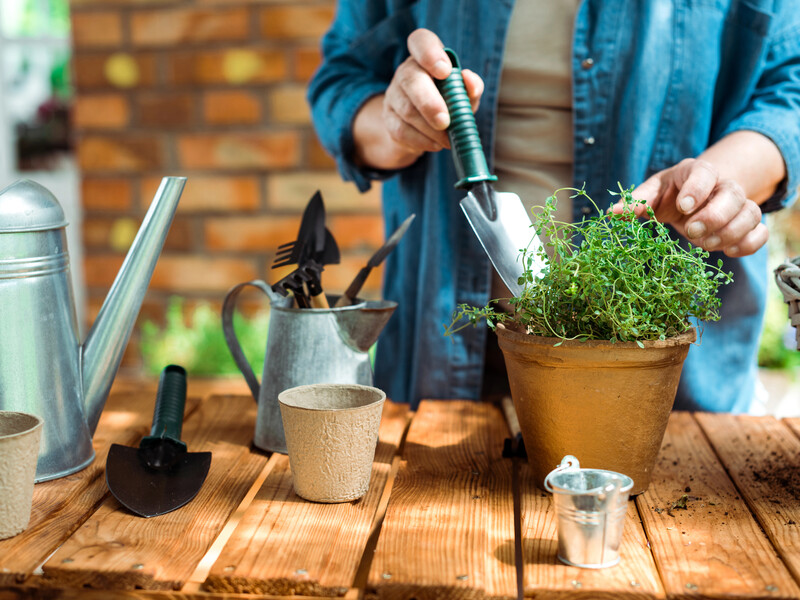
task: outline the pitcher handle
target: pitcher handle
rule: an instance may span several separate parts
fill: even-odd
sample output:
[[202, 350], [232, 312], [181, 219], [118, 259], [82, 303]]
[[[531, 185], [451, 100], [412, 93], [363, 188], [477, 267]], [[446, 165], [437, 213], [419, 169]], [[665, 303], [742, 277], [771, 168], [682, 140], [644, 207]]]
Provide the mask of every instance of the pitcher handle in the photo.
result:
[[269, 285], [261, 280], [253, 280], [239, 284], [230, 289], [225, 298], [222, 309], [222, 321], [224, 337], [228, 347], [237, 366], [242, 373], [256, 402], [258, 401], [260, 390], [260, 384], [247, 359], [235, 334], [233, 323], [233, 318], [236, 301], [242, 290], [249, 285], [263, 291], [271, 300], [275, 294]]

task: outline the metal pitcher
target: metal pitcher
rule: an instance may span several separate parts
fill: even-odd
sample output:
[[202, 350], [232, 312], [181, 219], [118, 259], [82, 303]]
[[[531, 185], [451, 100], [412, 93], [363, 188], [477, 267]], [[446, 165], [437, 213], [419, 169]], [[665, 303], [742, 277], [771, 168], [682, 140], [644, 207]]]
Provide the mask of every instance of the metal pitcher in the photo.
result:
[[165, 239], [185, 183], [185, 178], [167, 177], [162, 182], [115, 280], [85, 341], [80, 343], [65, 232], [67, 223], [62, 209], [56, 198], [44, 187], [30, 180], [21, 180], [0, 191], [0, 336], [3, 343], [0, 353], [0, 410], [27, 412], [43, 418], [44, 424], [36, 474], [37, 482], [65, 476], [86, 467], [94, 458], [92, 438]]
[[[397, 306], [396, 302], [386, 300], [359, 302], [354, 305], [328, 309], [290, 308], [291, 300], [276, 293], [263, 280], [255, 280], [237, 285], [228, 292], [224, 301], [222, 312], [223, 329], [226, 341], [237, 366], [242, 373], [258, 405], [254, 444], [264, 450], [283, 453], [287, 452], [278, 399], [280, 392], [295, 386], [319, 383], [352, 383], [372, 386], [373, 374], [368, 351], [375, 342]], [[262, 378], [259, 382], [244, 355], [233, 328], [233, 315], [237, 297], [249, 285], [264, 292], [270, 298], [270, 311], [268, 335]]]

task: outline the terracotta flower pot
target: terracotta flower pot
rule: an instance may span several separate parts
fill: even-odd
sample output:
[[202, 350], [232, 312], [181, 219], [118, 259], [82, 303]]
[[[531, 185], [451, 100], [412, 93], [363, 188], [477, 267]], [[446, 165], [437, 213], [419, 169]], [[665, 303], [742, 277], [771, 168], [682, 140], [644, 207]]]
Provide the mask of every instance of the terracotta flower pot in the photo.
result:
[[558, 465], [565, 455], [575, 455], [583, 467], [618, 471], [635, 480], [631, 495], [642, 493], [648, 486], [676, 393], [683, 362], [696, 335], [694, 330], [663, 341], [644, 342], [644, 349], [632, 342], [585, 341], [565, 341], [556, 347], [560, 339], [534, 336], [498, 326], [497, 331], [499, 345], [504, 355], [512, 394], [531, 468], [538, 486], [542, 488], [545, 476]]

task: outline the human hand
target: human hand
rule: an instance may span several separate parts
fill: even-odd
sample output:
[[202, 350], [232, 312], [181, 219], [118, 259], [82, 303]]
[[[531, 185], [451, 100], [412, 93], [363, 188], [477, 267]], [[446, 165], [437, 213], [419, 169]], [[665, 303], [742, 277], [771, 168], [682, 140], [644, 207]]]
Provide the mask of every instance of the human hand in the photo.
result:
[[[417, 29], [409, 35], [407, 42], [410, 55], [396, 70], [392, 80], [383, 97], [382, 117], [391, 139], [409, 153], [417, 157], [426, 152], [434, 152], [449, 147], [449, 140], [445, 131], [450, 122], [449, 114], [444, 100], [435, 85], [433, 78], [444, 79], [452, 72], [452, 65], [437, 34], [427, 29]], [[462, 73], [466, 90], [471, 102], [473, 111], [477, 110], [484, 87], [482, 79], [472, 71], [463, 68]]]
[[[753, 254], [766, 243], [769, 236], [767, 228], [761, 221], [762, 214], [759, 205], [747, 197], [741, 185], [731, 179], [721, 178], [712, 163], [699, 159], [685, 159], [676, 165], [656, 173], [633, 190], [632, 194], [635, 199], [644, 200], [653, 210], [658, 221], [671, 225], [694, 245], [709, 251], [722, 250], [727, 256], [738, 257]], [[623, 209], [621, 201], [611, 208], [616, 213], [621, 213]], [[637, 216], [643, 216], [646, 210], [642, 205], [635, 209]]]

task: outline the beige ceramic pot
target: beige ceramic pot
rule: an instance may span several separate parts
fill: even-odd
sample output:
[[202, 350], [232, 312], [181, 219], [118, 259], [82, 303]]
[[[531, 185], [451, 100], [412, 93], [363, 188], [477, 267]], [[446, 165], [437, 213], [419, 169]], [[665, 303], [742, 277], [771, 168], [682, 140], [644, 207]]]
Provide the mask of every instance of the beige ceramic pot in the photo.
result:
[[43, 419], [31, 414], [12, 411], [0, 411], [0, 539], [9, 538], [25, 530], [30, 521], [35, 476], [43, 423]]
[[667, 340], [646, 342], [644, 349], [632, 342], [616, 343], [605, 341], [565, 341], [558, 346], [559, 339], [534, 336], [497, 326], [498, 341], [506, 362], [511, 390], [530, 465], [537, 485], [543, 487], [544, 477], [557, 466], [565, 455], [576, 456], [584, 468], [611, 470], [625, 474], [635, 480], [631, 495], [642, 493], [648, 486], [673, 404], [684, 360], [696, 335], [695, 329]]

